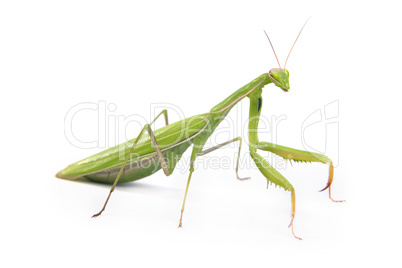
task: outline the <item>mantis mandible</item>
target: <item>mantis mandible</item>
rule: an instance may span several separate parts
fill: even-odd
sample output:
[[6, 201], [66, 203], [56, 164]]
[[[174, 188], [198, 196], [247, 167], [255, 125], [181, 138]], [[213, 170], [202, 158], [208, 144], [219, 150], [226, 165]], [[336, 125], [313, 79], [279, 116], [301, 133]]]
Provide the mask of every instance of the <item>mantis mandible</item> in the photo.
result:
[[[329, 177], [326, 187], [320, 191], [328, 189], [330, 200], [337, 202], [342, 202], [331, 199], [331, 188], [334, 172], [333, 162], [326, 155], [298, 150], [259, 140], [257, 132], [262, 105], [262, 88], [271, 83], [280, 88], [285, 92], [289, 92], [289, 73], [285, 66], [293, 48], [308, 20], [307, 20], [300, 31], [291, 49], [285, 62], [284, 68], [281, 67], [272, 44], [268, 36], [264, 30], [280, 68], [274, 68], [258, 77], [246, 85], [242, 87], [211, 109], [210, 112], [190, 117], [174, 123], [168, 124], [167, 109], [157, 115], [153, 121], [143, 127], [136, 139], [131, 140], [77, 162], [57, 173], [56, 177], [71, 180], [84, 177], [96, 182], [113, 183], [104, 205], [100, 211], [91, 217], [97, 217], [104, 211], [110, 197], [118, 182], [128, 182], [144, 178], [162, 169], [166, 176], [171, 175], [182, 155], [189, 147], [193, 145], [190, 161], [189, 175], [186, 187], [180, 216], [179, 227], [182, 227], [182, 219], [191, 178], [194, 171], [194, 162], [198, 156], [204, 155], [231, 143], [238, 142], [239, 148], [237, 157], [236, 172], [237, 179], [244, 180], [249, 178], [240, 178], [238, 174], [239, 160], [242, 141], [241, 136], [203, 151], [207, 140], [232, 108], [240, 101], [246, 97], [250, 99], [249, 121], [248, 126], [249, 149], [251, 157], [262, 174], [267, 179], [267, 183], [274, 184], [291, 193], [291, 220], [290, 225], [294, 238], [301, 239], [295, 235], [293, 225], [296, 207], [295, 190], [291, 183], [264, 159], [256, 150], [268, 151], [287, 160], [311, 162], [318, 162], [329, 165]], [[163, 114], [166, 126], [153, 131], [150, 126]]]

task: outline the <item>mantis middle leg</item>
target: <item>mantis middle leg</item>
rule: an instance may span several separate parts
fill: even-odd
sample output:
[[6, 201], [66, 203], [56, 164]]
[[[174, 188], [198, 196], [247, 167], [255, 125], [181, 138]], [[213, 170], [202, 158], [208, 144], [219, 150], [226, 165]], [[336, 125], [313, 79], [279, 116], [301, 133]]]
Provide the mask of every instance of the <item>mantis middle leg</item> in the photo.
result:
[[[202, 156], [221, 148], [231, 143], [239, 141], [239, 147], [237, 160], [236, 169], [236, 176], [238, 180], [244, 180], [251, 179], [248, 177], [244, 178], [240, 178], [238, 174], [239, 161], [240, 157], [241, 148], [242, 142], [242, 137], [238, 137], [231, 140], [215, 146], [200, 152], [197, 154], [192, 154], [197, 156]], [[190, 172], [187, 183], [183, 202], [182, 206], [180, 219], [179, 224], [179, 228], [182, 227], [182, 218], [185, 206], [186, 199], [192, 174], [194, 171], [194, 162], [195, 158], [190, 160]], [[195, 144], [195, 148], [192, 151], [197, 150], [197, 146]]]

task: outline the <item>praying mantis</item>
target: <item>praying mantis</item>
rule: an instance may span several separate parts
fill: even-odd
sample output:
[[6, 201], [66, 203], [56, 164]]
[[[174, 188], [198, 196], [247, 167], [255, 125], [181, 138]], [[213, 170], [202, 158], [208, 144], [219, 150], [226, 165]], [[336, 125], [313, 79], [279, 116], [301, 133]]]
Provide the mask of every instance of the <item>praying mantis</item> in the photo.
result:
[[[257, 151], [259, 150], [271, 152], [287, 160], [311, 162], [318, 162], [329, 165], [329, 177], [326, 187], [320, 191], [328, 190], [330, 200], [337, 202], [343, 202], [331, 199], [331, 186], [334, 174], [334, 168], [332, 160], [323, 154], [299, 150], [259, 140], [258, 133], [258, 127], [263, 100], [262, 95], [262, 88], [271, 83], [286, 92], [290, 90], [289, 81], [289, 73], [285, 66], [290, 54], [308, 20], [307, 20], [300, 31], [291, 49], [285, 62], [284, 68], [281, 67], [270, 39], [264, 30], [277, 60], [279, 68], [274, 68], [258, 77], [233, 93], [206, 113], [190, 117], [169, 125], [167, 110], [160, 112], [151, 123], [144, 126], [136, 138], [72, 164], [55, 175], [59, 178], [72, 180], [84, 177], [96, 182], [113, 183], [102, 209], [91, 217], [98, 217], [105, 209], [111, 195], [118, 183], [134, 181], [144, 178], [162, 169], [166, 176], [171, 175], [184, 152], [193, 144], [190, 160], [189, 173], [180, 215], [179, 227], [182, 227], [182, 219], [190, 183], [194, 170], [194, 163], [197, 158], [232, 143], [239, 142], [239, 149], [237, 154], [236, 175], [238, 180], [245, 180], [250, 178], [240, 178], [238, 174], [239, 163], [242, 141], [242, 137], [238, 137], [208, 149], [203, 150], [205, 144], [214, 131], [234, 106], [247, 96], [250, 100], [248, 129], [249, 149], [250, 155], [261, 173], [266, 178], [267, 182], [280, 187], [291, 193], [291, 221], [289, 225], [295, 238], [301, 239], [294, 234], [294, 222], [296, 206], [295, 190], [291, 183], [264, 159]], [[166, 126], [153, 131], [150, 126], [163, 114]]]

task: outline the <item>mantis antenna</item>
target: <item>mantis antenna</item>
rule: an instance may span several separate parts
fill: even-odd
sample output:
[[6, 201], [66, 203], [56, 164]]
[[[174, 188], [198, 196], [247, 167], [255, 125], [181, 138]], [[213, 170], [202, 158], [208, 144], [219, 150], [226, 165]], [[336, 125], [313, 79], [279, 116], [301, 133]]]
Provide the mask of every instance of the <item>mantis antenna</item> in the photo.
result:
[[291, 54], [293, 48], [297, 41], [302, 31], [307, 23], [311, 17], [310, 16], [304, 24], [297, 37], [291, 48], [289, 53], [286, 59], [285, 63], [284, 68], [286, 68], [286, 64], [290, 55], [290, 52]]
[[264, 32], [267, 37], [272, 48], [274, 53], [279, 66], [281, 69], [281, 66], [277, 57], [276, 53], [272, 44], [268, 35], [264, 29]]

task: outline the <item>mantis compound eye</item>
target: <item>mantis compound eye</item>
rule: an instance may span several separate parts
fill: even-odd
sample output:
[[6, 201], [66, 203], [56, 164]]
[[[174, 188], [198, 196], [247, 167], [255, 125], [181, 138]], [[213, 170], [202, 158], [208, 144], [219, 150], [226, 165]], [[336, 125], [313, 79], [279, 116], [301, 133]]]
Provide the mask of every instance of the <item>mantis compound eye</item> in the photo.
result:
[[273, 75], [271, 72], [271, 76], [276, 80], [279, 81], [279, 79], [280, 79], [278, 74], [277, 73], [273, 73]]

